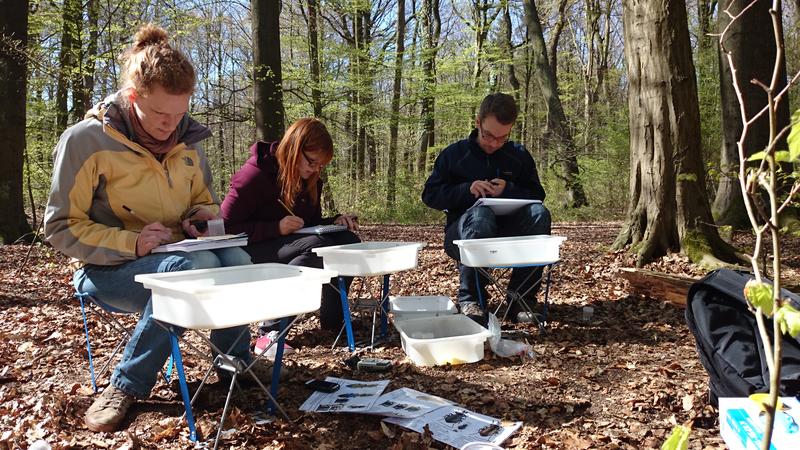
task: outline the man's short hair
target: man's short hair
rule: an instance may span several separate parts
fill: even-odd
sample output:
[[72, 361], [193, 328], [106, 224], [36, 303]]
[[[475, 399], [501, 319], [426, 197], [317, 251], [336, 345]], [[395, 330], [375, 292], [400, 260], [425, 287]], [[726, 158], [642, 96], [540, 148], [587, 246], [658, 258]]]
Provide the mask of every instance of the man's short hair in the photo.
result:
[[512, 124], [516, 121], [518, 114], [518, 108], [513, 96], [503, 93], [493, 93], [484, 98], [480, 105], [478, 113], [478, 118], [481, 122], [486, 118], [490, 116], [494, 116], [498, 122], [504, 125]]

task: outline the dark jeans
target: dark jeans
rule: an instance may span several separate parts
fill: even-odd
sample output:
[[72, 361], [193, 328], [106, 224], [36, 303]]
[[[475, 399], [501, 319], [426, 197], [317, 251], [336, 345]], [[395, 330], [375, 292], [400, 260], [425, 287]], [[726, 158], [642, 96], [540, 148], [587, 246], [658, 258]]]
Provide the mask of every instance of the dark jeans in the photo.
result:
[[[270, 262], [317, 268], [323, 268], [323, 259], [312, 252], [315, 248], [356, 243], [360, 242], [358, 236], [348, 230], [340, 232], [317, 235], [299, 234], [291, 234], [248, 245], [245, 249], [251, 256], [253, 263], [266, 263]], [[343, 315], [340, 296], [337, 289], [326, 283], [322, 289], [320, 316], [321, 328], [331, 330], [339, 330], [343, 321]], [[352, 281], [352, 277], [346, 277], [346, 289], [348, 289]], [[338, 279], [332, 279], [333, 284], [338, 287]]]
[[[444, 247], [446, 254], [458, 262], [460, 281], [458, 296], [459, 304], [478, 303], [476, 285], [476, 272], [474, 268], [465, 266], [460, 263], [460, 255], [458, 247], [454, 244], [453, 240], [550, 234], [551, 228], [551, 213], [540, 203], [524, 206], [511, 215], [497, 216], [487, 205], [470, 209], [446, 229]], [[542, 267], [513, 268], [507, 289], [522, 293], [528, 291], [524, 299], [532, 305], [535, 301], [535, 296], [541, 284]], [[488, 281], [485, 276], [481, 276], [481, 294], [486, 298], [485, 286]]]

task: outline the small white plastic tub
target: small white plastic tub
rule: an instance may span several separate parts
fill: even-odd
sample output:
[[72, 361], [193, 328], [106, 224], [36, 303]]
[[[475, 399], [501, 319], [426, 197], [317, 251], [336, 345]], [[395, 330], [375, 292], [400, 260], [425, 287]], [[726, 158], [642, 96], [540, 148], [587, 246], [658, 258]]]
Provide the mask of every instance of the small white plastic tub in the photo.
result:
[[333, 270], [342, 276], [371, 276], [388, 274], [410, 269], [417, 268], [418, 252], [427, 244], [419, 242], [363, 242], [351, 244], [323, 247], [313, 249], [314, 253], [323, 258], [323, 268]]
[[471, 267], [504, 267], [534, 265], [545, 265], [560, 261], [560, 245], [567, 237], [546, 235], [530, 235], [524, 236], [460, 240], [452, 241], [459, 247], [461, 262], [465, 265]]
[[449, 297], [443, 296], [391, 296], [389, 299], [390, 309], [393, 314], [394, 322], [425, 317], [456, 314], [458, 312], [455, 304], [451, 301]]
[[188, 329], [216, 329], [247, 324], [262, 320], [275, 319], [315, 311], [320, 307], [321, 286], [337, 275], [335, 271], [272, 263], [219, 268], [136, 275], [134, 279], [152, 291], [153, 318]]
[[469, 363], [482, 360], [484, 356], [484, 343], [490, 335], [488, 330], [462, 314], [456, 314], [443, 316], [412, 319], [394, 323], [400, 334], [402, 347], [411, 360], [417, 365], [426, 366]]

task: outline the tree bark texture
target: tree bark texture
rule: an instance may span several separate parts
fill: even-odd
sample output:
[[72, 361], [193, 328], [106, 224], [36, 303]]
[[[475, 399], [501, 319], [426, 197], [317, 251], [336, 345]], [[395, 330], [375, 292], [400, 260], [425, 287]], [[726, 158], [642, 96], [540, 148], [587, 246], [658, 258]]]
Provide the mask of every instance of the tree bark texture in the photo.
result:
[[[77, 0], [65, 0], [62, 7], [62, 30], [59, 57], [59, 69], [56, 90], [56, 134], [60, 135], [66, 128], [69, 122], [69, 112], [68, 108], [70, 85], [75, 78], [77, 71], [80, 43], [81, 15], [81, 2]], [[73, 86], [74, 91], [80, 86]]]
[[727, 260], [736, 259], [732, 249], [724, 244], [713, 226], [705, 188], [701, 149], [699, 109], [684, 0], [624, 0], [623, 17], [626, 62], [629, 80], [630, 137], [631, 157], [629, 203], [626, 222], [614, 245], [617, 249], [631, 243], [638, 255], [637, 267], [671, 251], [684, 250], [694, 262], [710, 262], [707, 257], [714, 256]]
[[390, 211], [394, 211], [396, 198], [397, 148], [398, 144], [399, 118], [399, 109], [402, 84], [405, 32], [405, 0], [397, 0], [397, 13], [396, 38], [395, 43], [396, 47], [394, 75], [390, 116], [390, 137], [387, 174], [387, 201]]
[[[744, 109], [748, 120], [767, 105], [767, 94], [762, 87], [749, 82], [755, 78], [768, 87], [773, 75], [777, 48], [770, 12], [771, 2], [760, 0], [731, 25], [723, 45], [731, 54], [744, 100]], [[750, 224], [744, 205], [738, 177], [739, 157], [737, 142], [742, 135], [743, 127], [739, 103], [733, 85], [732, 70], [725, 55], [720, 52], [720, 86], [723, 132], [720, 166], [721, 175], [712, 210], [718, 224], [730, 225], [736, 228], [749, 228]], [[765, 114], [750, 126], [744, 144], [745, 153], [749, 155], [765, 149], [770, 139], [769, 114]], [[789, 124], [790, 118], [788, 95], [777, 106], [777, 131]], [[750, 0], [724, 0], [719, 5], [723, 10], [728, 8], [735, 16], [750, 4]], [[777, 89], [783, 89], [786, 84], [786, 63], [783, 57], [779, 63], [781, 67]], [[730, 23], [730, 17], [722, 12], [719, 16], [718, 31], [722, 32]], [[776, 149], [785, 149], [785, 139]], [[778, 44], [783, 47], [782, 39]]]
[[28, 42], [28, 0], [5, 2], [6, 7], [0, 17], [0, 95], [5, 105], [0, 110], [0, 150], [0, 245], [11, 243], [32, 231], [25, 215], [22, 190], [23, 182], [23, 159], [26, 143], [26, 111], [27, 81], [26, 50]]
[[320, 118], [322, 115], [322, 99], [319, 51], [319, 17], [318, 0], [307, 0], [308, 39], [309, 45], [310, 70], [312, 86], [311, 92], [312, 100], [312, 108], [314, 113], [314, 117]]
[[283, 102], [280, 42], [280, 35], [279, 16], [282, 2], [271, 0], [251, 0], [253, 42], [254, 68], [254, 101], [257, 138], [266, 141], [273, 141], [278, 140], [283, 136], [285, 117]]
[[434, 116], [435, 112], [436, 66], [436, 57], [441, 27], [441, 20], [439, 14], [439, 0], [423, 0], [419, 23], [423, 34], [422, 38], [424, 42], [422, 52], [423, 80], [423, 91], [421, 103], [421, 110], [422, 132], [416, 167], [416, 172], [420, 176], [426, 172], [426, 166], [428, 147], [435, 145], [435, 123]]
[[530, 43], [533, 50], [532, 56], [535, 69], [534, 74], [543, 96], [547, 107], [547, 115], [548, 129], [556, 139], [558, 146], [558, 156], [562, 172], [561, 177], [565, 185], [567, 196], [566, 206], [573, 208], [589, 205], [582, 185], [579, 178], [580, 172], [577, 160], [577, 152], [572, 135], [567, 125], [567, 121], [559, 95], [555, 78], [548, 61], [542, 27], [534, 0], [524, 0], [525, 13]]

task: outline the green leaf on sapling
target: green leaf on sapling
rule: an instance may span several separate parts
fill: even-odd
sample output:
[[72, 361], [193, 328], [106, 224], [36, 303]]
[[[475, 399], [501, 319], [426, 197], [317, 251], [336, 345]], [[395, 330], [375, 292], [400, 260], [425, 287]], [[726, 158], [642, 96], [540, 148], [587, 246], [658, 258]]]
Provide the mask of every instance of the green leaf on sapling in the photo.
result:
[[746, 283], [744, 290], [745, 298], [756, 308], [761, 308], [763, 314], [767, 316], [771, 316], [773, 311], [774, 304], [773, 295], [773, 286], [770, 284], [759, 282], [753, 279]]

